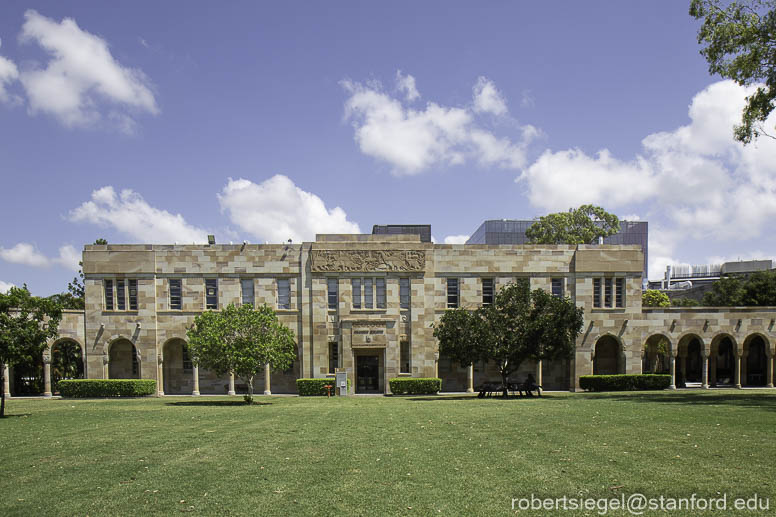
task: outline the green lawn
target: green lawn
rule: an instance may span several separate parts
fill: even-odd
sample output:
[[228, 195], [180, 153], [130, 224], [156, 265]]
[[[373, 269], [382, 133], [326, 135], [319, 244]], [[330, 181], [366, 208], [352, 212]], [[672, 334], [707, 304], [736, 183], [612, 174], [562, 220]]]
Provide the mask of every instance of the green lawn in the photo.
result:
[[[10, 417], [0, 421], [0, 515], [169, 515], [185, 512], [208, 515], [511, 515], [512, 497], [612, 497], [638, 492], [650, 496], [762, 496], [770, 498], [770, 511], [741, 511], [739, 515], [771, 515], [776, 507], [776, 391], [697, 391], [614, 394], [551, 394], [539, 399], [478, 399], [474, 397], [365, 397], [331, 398], [259, 397], [260, 405], [244, 406], [240, 398], [182, 397], [120, 400], [9, 400], [7, 407]], [[595, 511], [517, 512], [522, 515], [599, 515]], [[732, 515], [728, 512], [663, 512], [644, 515]]]

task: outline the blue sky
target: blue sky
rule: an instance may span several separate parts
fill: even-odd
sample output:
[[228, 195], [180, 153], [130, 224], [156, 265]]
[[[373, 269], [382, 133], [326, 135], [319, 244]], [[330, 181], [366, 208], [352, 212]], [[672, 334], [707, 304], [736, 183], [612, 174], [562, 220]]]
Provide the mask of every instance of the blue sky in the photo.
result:
[[73, 275], [82, 246], [102, 236], [112, 243], [201, 241], [212, 232], [219, 242], [311, 240], [315, 233], [370, 231], [373, 224], [430, 223], [436, 242], [459, 242], [489, 218], [530, 218], [592, 201], [617, 214], [650, 221], [650, 277], [660, 277], [667, 263], [698, 263], [776, 256], [771, 222], [776, 215], [776, 142], [766, 139], [744, 149], [731, 135], [747, 90], [709, 75], [696, 40], [697, 22], [687, 15], [687, 3], [672, 0], [647, 2], [140, 2], [3, 2], [0, 6], [0, 175], [2, 182], [0, 249], [0, 288], [25, 283], [39, 296], [62, 291]]

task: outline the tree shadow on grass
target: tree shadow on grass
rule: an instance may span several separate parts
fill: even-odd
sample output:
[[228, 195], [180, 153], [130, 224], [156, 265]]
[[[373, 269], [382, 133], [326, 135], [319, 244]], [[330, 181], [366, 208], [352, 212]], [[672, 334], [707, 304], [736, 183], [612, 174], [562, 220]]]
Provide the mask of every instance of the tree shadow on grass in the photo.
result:
[[[219, 407], [230, 407], [237, 406], [248, 407], [249, 405], [242, 401], [212, 401], [204, 400], [202, 401], [190, 401], [168, 402], [164, 405], [171, 406], [177, 406], [204, 407], [208, 406]], [[260, 402], [254, 401], [251, 406], [260, 406], [271, 405], [271, 402]]]
[[716, 393], [705, 391], [682, 391], [673, 392], [617, 392], [588, 394], [588, 398], [615, 400], [626, 402], [637, 402], [660, 403], [690, 405], [720, 405], [746, 407], [772, 410], [776, 412], [776, 393], [750, 393], [734, 392]]
[[5, 418], [20, 417], [27, 417], [31, 416], [31, 413], [11, 414], [6, 413], [3, 417], [0, 417], [0, 421], [1, 420]]
[[498, 395], [487, 397], [480, 397], [476, 394], [470, 395], [463, 395], [447, 396], [443, 395], [439, 396], [413, 397], [408, 397], [408, 400], [413, 401], [469, 401], [500, 400], [550, 400], [558, 400], [554, 398], [545, 396], [539, 397], [535, 396], [531, 397], [511, 395], [509, 397], [505, 397]]

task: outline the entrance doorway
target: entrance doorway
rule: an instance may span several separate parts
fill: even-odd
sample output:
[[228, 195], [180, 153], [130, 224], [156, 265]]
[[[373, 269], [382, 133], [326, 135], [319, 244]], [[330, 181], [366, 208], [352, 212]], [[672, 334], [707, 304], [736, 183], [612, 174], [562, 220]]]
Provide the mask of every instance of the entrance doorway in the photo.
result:
[[378, 356], [374, 355], [360, 355], [356, 357], [356, 393], [379, 393], [379, 363]]

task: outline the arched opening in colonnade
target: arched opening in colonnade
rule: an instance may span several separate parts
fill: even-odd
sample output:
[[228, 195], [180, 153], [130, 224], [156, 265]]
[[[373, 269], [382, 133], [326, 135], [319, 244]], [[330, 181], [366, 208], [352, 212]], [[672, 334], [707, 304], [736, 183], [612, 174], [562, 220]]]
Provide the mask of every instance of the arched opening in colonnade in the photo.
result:
[[84, 378], [84, 371], [83, 352], [81, 346], [75, 341], [71, 339], [65, 339], [55, 343], [51, 348], [51, 383], [52, 391], [55, 395], [59, 392], [58, 385], [59, 381], [65, 379], [80, 379]]
[[644, 345], [642, 361], [642, 372], [646, 374], [661, 374], [670, 373], [670, 363], [671, 343], [663, 334], [656, 334], [648, 337]]
[[141, 379], [140, 364], [136, 348], [134, 344], [128, 340], [123, 338], [111, 343], [109, 350], [109, 360], [108, 377], [111, 379]]
[[711, 386], [730, 385], [735, 385], [735, 375], [736, 359], [735, 355], [736, 345], [732, 338], [727, 335], [723, 335], [714, 339], [711, 344], [709, 365]]
[[697, 335], [691, 334], [681, 338], [677, 346], [677, 356], [679, 362], [677, 368], [677, 386], [686, 387], [688, 383], [702, 383], [703, 379], [703, 355], [704, 344]]
[[622, 368], [621, 353], [622, 350], [620, 342], [614, 336], [606, 335], [599, 338], [596, 342], [594, 350], [593, 367], [593, 375], [610, 375], [623, 373], [624, 368]]
[[742, 372], [742, 384], [752, 386], [766, 386], [769, 381], [767, 378], [769, 371], [767, 362], [771, 360], [766, 351], [767, 344], [761, 335], [753, 335], [748, 337], [744, 343], [743, 351], [745, 360], [741, 366], [746, 370]]
[[177, 337], [166, 342], [163, 346], [163, 368], [164, 394], [191, 394], [194, 388], [193, 373], [193, 364], [189, 356], [186, 341]]

